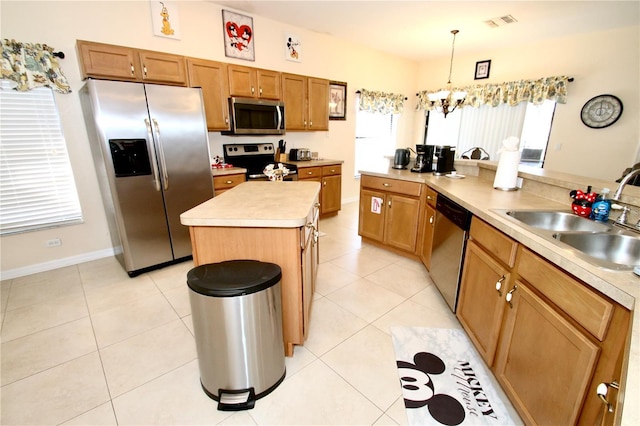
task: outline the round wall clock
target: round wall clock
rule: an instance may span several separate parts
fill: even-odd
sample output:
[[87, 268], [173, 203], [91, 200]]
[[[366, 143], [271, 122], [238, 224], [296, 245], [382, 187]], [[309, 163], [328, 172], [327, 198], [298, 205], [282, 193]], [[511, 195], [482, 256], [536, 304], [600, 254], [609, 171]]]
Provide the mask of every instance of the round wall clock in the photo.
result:
[[608, 94], [604, 94], [592, 98], [585, 103], [581, 111], [581, 118], [583, 123], [590, 128], [604, 128], [609, 126], [616, 122], [622, 114], [623, 108], [621, 100], [616, 96]]

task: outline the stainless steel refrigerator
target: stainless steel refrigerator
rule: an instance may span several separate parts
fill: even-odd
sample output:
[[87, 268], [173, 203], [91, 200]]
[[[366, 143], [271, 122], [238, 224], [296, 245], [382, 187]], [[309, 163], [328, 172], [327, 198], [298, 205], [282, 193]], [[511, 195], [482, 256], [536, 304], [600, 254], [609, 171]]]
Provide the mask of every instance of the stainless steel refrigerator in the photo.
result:
[[201, 89], [193, 88], [98, 80], [89, 80], [79, 92], [111, 236], [117, 257], [130, 276], [158, 267], [184, 260], [191, 256], [191, 247], [188, 229], [180, 223], [179, 214], [213, 197], [213, 187], [208, 139]]

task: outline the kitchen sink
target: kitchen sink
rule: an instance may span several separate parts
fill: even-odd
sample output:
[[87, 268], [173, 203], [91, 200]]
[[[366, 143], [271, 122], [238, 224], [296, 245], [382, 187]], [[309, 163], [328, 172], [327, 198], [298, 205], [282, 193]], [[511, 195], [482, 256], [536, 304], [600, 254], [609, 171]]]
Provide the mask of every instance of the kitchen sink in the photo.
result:
[[615, 270], [631, 270], [635, 266], [640, 264], [640, 234], [627, 228], [615, 225], [613, 221], [603, 222], [597, 222], [575, 215], [572, 211], [554, 210], [517, 210], [495, 209], [495, 212], [515, 223], [527, 228], [532, 232], [554, 243], [559, 247], [573, 251], [576, 255], [599, 267]]
[[557, 240], [570, 246], [594, 259], [601, 266], [611, 269], [629, 269], [636, 265], [640, 265], [640, 238], [634, 235], [630, 235], [613, 233], [557, 233], [552, 236]]
[[507, 215], [523, 223], [532, 227], [552, 231], [557, 231], [561, 232], [568, 231], [593, 232], [608, 232], [611, 228], [608, 224], [593, 221], [587, 218], [581, 217], [576, 215], [571, 212], [559, 211], [529, 210], [511, 210], [506, 212]]

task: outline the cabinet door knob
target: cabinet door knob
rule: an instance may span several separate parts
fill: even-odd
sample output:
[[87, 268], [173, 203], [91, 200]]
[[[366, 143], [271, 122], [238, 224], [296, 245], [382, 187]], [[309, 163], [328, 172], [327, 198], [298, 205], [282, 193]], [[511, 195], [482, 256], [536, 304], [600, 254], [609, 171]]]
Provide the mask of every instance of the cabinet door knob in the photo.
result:
[[308, 175], [313, 175], [313, 172], [312, 171], [308, 171], [307, 174]]
[[135, 69], [133, 63], [130, 63], [131, 72], [131, 76], [135, 76]]
[[387, 183], [386, 183], [381, 184], [385, 187], [391, 187], [391, 184]]
[[511, 302], [513, 297], [513, 293], [518, 289], [517, 285], [514, 285], [514, 286], [507, 294], [505, 299], [508, 304], [509, 304], [510, 308], [513, 308], [513, 306]]
[[503, 275], [496, 283], [495, 288], [498, 293], [498, 294], [501, 298], [502, 295], [502, 291], [501, 290], [503, 281], [507, 278]]
[[253, 87], [251, 87], [251, 93], [254, 94], [255, 92], [255, 88]]
[[389, 208], [391, 208], [391, 200], [389, 200], [388, 203]]
[[606, 405], [608, 412], [612, 413], [614, 412], [614, 408], [613, 404], [608, 401], [607, 398], [608, 388], [611, 387], [615, 389], [619, 389], [619, 384], [615, 380], [610, 383], [606, 383], [604, 382], [600, 383], [597, 387], [596, 392], [601, 401]]
[[326, 186], [327, 183], [325, 179], [323, 182], [323, 186]]
[[146, 65], [143, 64], [143, 72], [145, 79], [147, 76], [147, 69]]
[[259, 89], [259, 94], [262, 95], [263, 91], [261, 87]]
[[228, 180], [224, 182], [227, 184], [231, 184], [234, 182], [232, 180]]
[[434, 215], [430, 216], [429, 221], [430, 224], [433, 224], [434, 220], [434, 216], [432, 216]]

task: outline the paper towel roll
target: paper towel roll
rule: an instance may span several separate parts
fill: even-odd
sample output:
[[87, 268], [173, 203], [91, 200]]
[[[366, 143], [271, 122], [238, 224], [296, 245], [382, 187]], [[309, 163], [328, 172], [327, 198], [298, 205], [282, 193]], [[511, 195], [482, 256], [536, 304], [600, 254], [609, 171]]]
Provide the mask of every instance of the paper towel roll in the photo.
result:
[[502, 151], [500, 156], [493, 185], [495, 189], [506, 190], [516, 190], [517, 186], [518, 168], [521, 156], [521, 151]]

